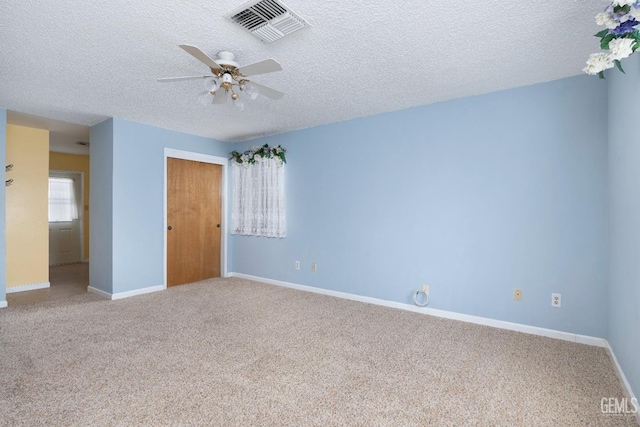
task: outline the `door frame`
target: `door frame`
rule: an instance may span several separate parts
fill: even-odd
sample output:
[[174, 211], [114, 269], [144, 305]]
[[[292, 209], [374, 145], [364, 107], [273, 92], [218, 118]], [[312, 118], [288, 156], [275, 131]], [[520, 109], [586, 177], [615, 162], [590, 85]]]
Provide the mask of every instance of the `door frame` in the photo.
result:
[[167, 222], [168, 218], [167, 213], [168, 188], [167, 181], [167, 158], [174, 158], [195, 161], [219, 165], [222, 165], [222, 177], [220, 197], [221, 197], [221, 220], [222, 224], [221, 235], [221, 257], [220, 261], [221, 265], [221, 277], [228, 277], [227, 266], [227, 186], [228, 181], [227, 177], [229, 160], [227, 158], [164, 147], [164, 180], [163, 203], [164, 210], [163, 217], [163, 237], [164, 255], [163, 259], [164, 281], [164, 288], [167, 289]]
[[[80, 238], [80, 262], [87, 262], [87, 259], [85, 259], [84, 244], [84, 225], [85, 217], [84, 210], [85, 206], [84, 195], [84, 171], [79, 171], [56, 169], [49, 169], [49, 177], [51, 177], [53, 172], [55, 178], [55, 174], [64, 175], [79, 175], [80, 179], [80, 193], [78, 211], [78, 218], [80, 222], [80, 230], [79, 234]], [[47, 202], [48, 205], [48, 199]]]

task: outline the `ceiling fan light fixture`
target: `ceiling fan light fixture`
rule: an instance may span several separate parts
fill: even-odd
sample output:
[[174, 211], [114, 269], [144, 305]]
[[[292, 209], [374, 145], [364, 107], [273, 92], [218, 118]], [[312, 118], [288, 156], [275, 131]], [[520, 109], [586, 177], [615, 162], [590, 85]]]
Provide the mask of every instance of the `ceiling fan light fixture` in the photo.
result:
[[226, 90], [230, 90], [232, 88], [234, 80], [230, 73], [224, 73], [222, 77], [222, 83], [219, 85]]
[[204, 79], [204, 85], [205, 89], [209, 92], [215, 92], [220, 86], [220, 84], [217, 78], [213, 77], [209, 78]]
[[236, 109], [243, 111], [244, 103], [239, 101], [241, 93], [255, 100], [259, 93], [267, 98], [276, 100], [281, 99], [284, 93], [246, 79], [247, 77], [262, 74], [270, 73], [283, 70], [281, 66], [275, 59], [269, 59], [242, 66], [235, 62], [235, 55], [228, 51], [219, 51], [215, 60], [211, 58], [197, 47], [185, 44], [179, 46], [196, 59], [208, 66], [211, 72], [211, 76], [192, 76], [165, 78], [158, 79], [158, 81], [165, 82], [199, 79], [203, 79], [206, 91], [200, 94], [199, 101], [204, 105], [221, 105], [231, 101]]
[[256, 88], [250, 84], [250, 82], [246, 80], [243, 80], [240, 85], [240, 89], [249, 96], [253, 100], [255, 100], [259, 94]]

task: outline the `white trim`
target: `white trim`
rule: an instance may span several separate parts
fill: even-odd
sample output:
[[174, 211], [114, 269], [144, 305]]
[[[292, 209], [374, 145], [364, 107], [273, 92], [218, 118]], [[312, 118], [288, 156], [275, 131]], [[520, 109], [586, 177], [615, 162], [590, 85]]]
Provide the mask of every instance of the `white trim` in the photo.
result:
[[222, 165], [222, 179], [220, 196], [222, 204], [221, 211], [221, 277], [228, 277], [227, 268], [227, 198], [228, 166], [229, 162], [227, 158], [199, 153], [174, 149], [164, 147], [164, 180], [163, 203], [164, 212], [163, 229], [163, 236], [164, 255], [163, 259], [164, 281], [165, 289], [167, 285], [167, 157], [197, 161], [207, 163]]
[[50, 282], [41, 282], [43, 283], [39, 283], [23, 285], [11, 287], [7, 287], [6, 290], [6, 294], [33, 290], [49, 288], [50, 286]]
[[597, 337], [575, 334], [575, 338], [576, 338], [575, 342], [579, 344], [583, 344], [591, 346], [602, 347], [606, 347], [606, 339]]
[[8, 302], [6, 301], [0, 301], [0, 308], [4, 308], [8, 307]]
[[165, 290], [166, 286], [162, 285], [158, 285], [130, 291], [116, 293], [112, 294], [102, 290], [89, 286], [88, 291], [96, 294], [110, 300], [116, 300], [159, 291]]
[[[623, 387], [623, 389], [627, 394], [630, 399], [636, 399], [636, 396], [633, 391], [621, 367], [609, 342], [607, 341], [605, 347], [616, 369], [620, 382]], [[640, 411], [635, 413], [638, 423], [640, 423]]]
[[572, 333], [493, 319], [425, 307], [421, 307], [408, 304], [352, 294], [270, 279], [239, 273], [231, 272], [228, 277], [236, 277], [265, 283], [295, 289], [366, 303], [405, 310], [455, 320], [503, 329], [568, 341], [600, 347], [606, 347], [606, 340], [602, 338], [580, 335]]
[[96, 294], [102, 297], [109, 299], [111, 299], [112, 294], [111, 294], [107, 292], [91, 286], [88, 286], [87, 291]]

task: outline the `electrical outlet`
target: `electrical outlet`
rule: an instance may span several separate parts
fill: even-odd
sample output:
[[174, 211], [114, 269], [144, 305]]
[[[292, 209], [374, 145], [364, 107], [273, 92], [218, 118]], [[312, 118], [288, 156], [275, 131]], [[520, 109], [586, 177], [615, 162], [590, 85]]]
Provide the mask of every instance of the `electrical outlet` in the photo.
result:
[[301, 262], [297, 261], [295, 263], [295, 269], [298, 270], [300, 269], [300, 263]]
[[514, 289], [514, 300], [518, 301], [522, 301], [523, 295], [523, 293], [521, 289]]
[[552, 306], [557, 308], [561, 308], [561, 294], [557, 294], [553, 293], [552, 296]]
[[312, 263], [312, 271], [316, 272], [317, 270], [317, 263], [313, 262], [315, 263]]

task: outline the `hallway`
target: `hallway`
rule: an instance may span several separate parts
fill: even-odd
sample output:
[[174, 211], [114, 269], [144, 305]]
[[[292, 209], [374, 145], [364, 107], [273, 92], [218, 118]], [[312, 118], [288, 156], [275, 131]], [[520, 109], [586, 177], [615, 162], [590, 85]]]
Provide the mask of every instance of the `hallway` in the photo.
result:
[[13, 293], [7, 293], [7, 301], [9, 306], [23, 305], [62, 299], [71, 296], [82, 294], [87, 292], [89, 277], [89, 263], [77, 263], [50, 267], [50, 288]]

